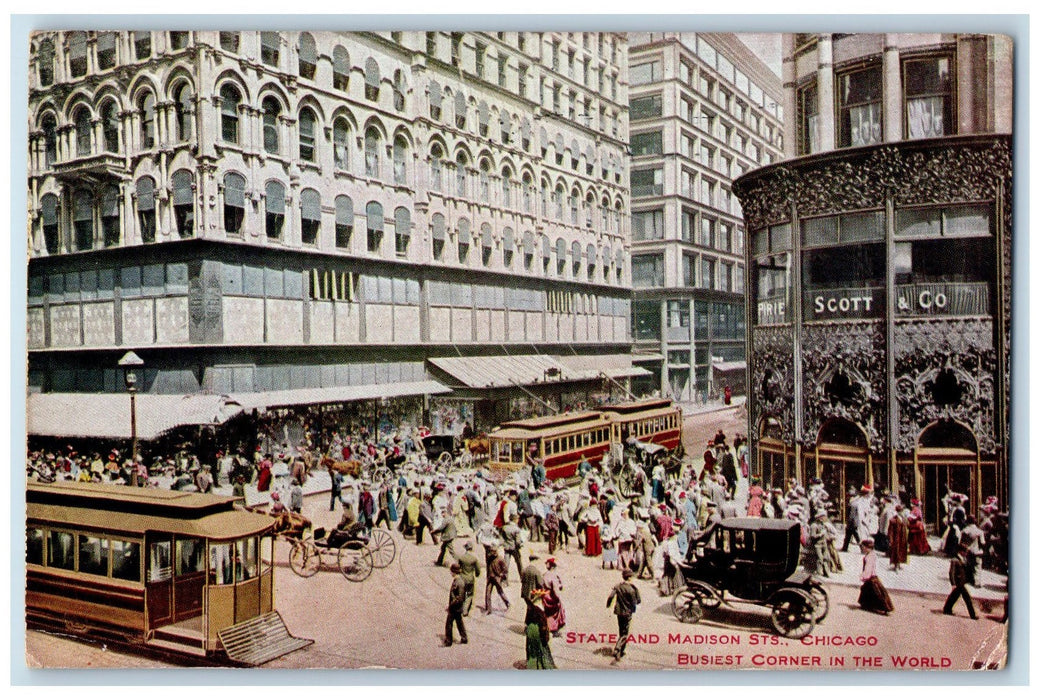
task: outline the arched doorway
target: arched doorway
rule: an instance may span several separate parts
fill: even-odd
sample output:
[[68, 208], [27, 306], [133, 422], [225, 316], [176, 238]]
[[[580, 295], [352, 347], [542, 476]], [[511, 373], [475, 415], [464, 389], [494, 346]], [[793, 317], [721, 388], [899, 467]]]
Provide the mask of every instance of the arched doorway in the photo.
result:
[[919, 436], [915, 458], [924, 518], [928, 527], [940, 531], [946, 514], [942, 501], [948, 490], [969, 495], [969, 510], [976, 510], [978, 503], [979, 454], [975, 436], [969, 428], [952, 420], [940, 420], [928, 426]]
[[[865, 432], [856, 424], [844, 418], [830, 418], [822, 425], [817, 437], [815, 452], [806, 454], [805, 477], [815, 472], [815, 476], [821, 480], [837, 511], [837, 517], [844, 522], [846, 518], [847, 493], [850, 488], [858, 491], [861, 486], [874, 482], [870, 451]], [[815, 460], [815, 470], [810, 469], [809, 460]]]
[[779, 420], [772, 416], [764, 416], [759, 423], [759, 439], [757, 449], [757, 466], [762, 488], [767, 490], [773, 487], [784, 488], [786, 480], [793, 471], [793, 452], [782, 439], [782, 426]]

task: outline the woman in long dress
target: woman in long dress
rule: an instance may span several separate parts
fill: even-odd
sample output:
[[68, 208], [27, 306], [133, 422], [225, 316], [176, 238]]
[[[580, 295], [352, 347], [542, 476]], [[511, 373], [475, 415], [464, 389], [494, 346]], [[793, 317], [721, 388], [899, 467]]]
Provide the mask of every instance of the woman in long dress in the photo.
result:
[[602, 547], [600, 537], [600, 529], [603, 523], [602, 516], [597, 506], [596, 499], [593, 498], [582, 516], [585, 524], [585, 556], [598, 556], [602, 554]]
[[928, 541], [927, 534], [923, 520], [923, 514], [921, 510], [919, 500], [915, 498], [911, 500], [911, 509], [908, 521], [908, 550], [910, 554], [919, 555], [929, 554], [931, 551], [931, 547]]
[[888, 531], [889, 548], [888, 553], [889, 560], [893, 569], [898, 571], [901, 565], [906, 564], [908, 559], [908, 543], [909, 529], [902, 504], [896, 506], [895, 515], [889, 520]]
[[766, 494], [759, 484], [759, 477], [753, 477], [748, 491], [747, 512], [748, 517], [762, 517], [763, 502], [762, 498]]
[[528, 605], [525, 620], [526, 652], [526, 665], [528, 669], [556, 669], [550, 648], [550, 636], [543, 600], [546, 591], [542, 589], [532, 591], [531, 601]]
[[544, 610], [549, 631], [554, 636], [560, 636], [560, 630], [566, 625], [566, 618], [561, 595], [563, 588], [562, 580], [558, 572], [555, 558], [550, 557], [546, 560], [545, 565], [547, 570], [543, 577], [543, 581], [546, 587], [546, 593], [543, 599]]
[[863, 557], [860, 577], [861, 587], [858, 602], [863, 609], [887, 615], [894, 610], [890, 596], [878, 577], [876, 573], [876, 554], [874, 550], [874, 542], [872, 538], [867, 538], [859, 543]]

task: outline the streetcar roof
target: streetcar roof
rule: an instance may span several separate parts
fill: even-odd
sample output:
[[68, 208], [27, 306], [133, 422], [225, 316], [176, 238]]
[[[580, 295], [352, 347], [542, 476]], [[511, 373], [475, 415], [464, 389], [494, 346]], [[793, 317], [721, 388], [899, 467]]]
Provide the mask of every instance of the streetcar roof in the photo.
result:
[[274, 519], [270, 516], [243, 510], [233, 509], [192, 518], [165, 517], [141, 514], [130, 514], [86, 508], [36, 503], [28, 503], [27, 508], [27, 521], [31, 524], [42, 524], [73, 529], [83, 529], [114, 534], [142, 535], [146, 532], [160, 532], [206, 538], [213, 540], [234, 539], [263, 533], [273, 528]]
[[[506, 422], [501, 425], [501, 429], [516, 428], [528, 430], [537, 430], [554, 427], [569, 426], [603, 420], [602, 416], [596, 411], [583, 411], [581, 412], [572, 412], [555, 415], [516, 420]], [[498, 436], [502, 431], [497, 431], [494, 436]]]
[[669, 399], [662, 398], [658, 399], [647, 399], [609, 405], [603, 405], [600, 407], [602, 411], [622, 414], [635, 413], [655, 409], [673, 408], [673, 402]]

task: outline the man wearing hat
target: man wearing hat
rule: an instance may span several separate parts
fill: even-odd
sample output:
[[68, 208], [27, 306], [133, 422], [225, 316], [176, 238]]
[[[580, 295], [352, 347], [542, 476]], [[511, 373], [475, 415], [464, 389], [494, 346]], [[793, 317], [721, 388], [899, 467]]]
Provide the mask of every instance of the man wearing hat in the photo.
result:
[[532, 602], [532, 591], [545, 588], [542, 572], [537, 562], [539, 557], [533, 554], [529, 558], [529, 563], [523, 570], [521, 574], [521, 598], [530, 605]]
[[827, 545], [826, 512], [821, 510], [814, 517], [809, 529], [809, 538], [813, 555], [810, 566], [811, 571], [825, 577], [829, 577]]
[[453, 626], [457, 626], [461, 644], [468, 644], [468, 639], [463, 620], [463, 611], [466, 598], [466, 583], [461, 574], [461, 568], [458, 562], [453, 562], [450, 567], [453, 577], [450, 587], [445, 626], [445, 637], [444, 646], [449, 647], [454, 643]]
[[861, 540], [858, 532], [860, 511], [858, 502], [860, 498], [854, 487], [849, 487], [847, 495], [848, 497], [844, 540], [841, 548], [841, 552], [847, 552], [850, 544], [854, 538], [858, 545]]
[[629, 569], [622, 569], [622, 581], [613, 588], [607, 601], [608, 609], [613, 605], [613, 611], [617, 618], [618, 624], [618, 638], [612, 654], [614, 659], [610, 665], [616, 665], [624, 655], [628, 639], [632, 617], [641, 601], [639, 590], [630, 581], [633, 575]]
[[466, 584], [466, 596], [463, 613], [464, 617], [469, 615], [472, 607], [475, 590], [476, 579], [481, 575], [481, 567], [478, 559], [473, 552], [474, 546], [473, 541], [467, 541], [464, 546], [464, 553], [458, 557], [458, 562], [460, 569], [460, 573]]
[[511, 605], [503, 590], [503, 584], [506, 580], [507, 570], [507, 564], [500, 547], [496, 546], [490, 546], [491, 559], [487, 569], [485, 596], [485, 615], [491, 614], [491, 593], [495, 589], [508, 610]]

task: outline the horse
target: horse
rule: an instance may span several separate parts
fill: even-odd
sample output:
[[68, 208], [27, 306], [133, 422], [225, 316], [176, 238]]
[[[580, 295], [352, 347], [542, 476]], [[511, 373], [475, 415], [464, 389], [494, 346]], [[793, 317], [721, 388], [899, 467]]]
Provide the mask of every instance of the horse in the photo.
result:
[[334, 460], [327, 456], [321, 458], [320, 466], [326, 469], [330, 468], [346, 476], [357, 478], [361, 475], [362, 469], [362, 462], [355, 460]]

